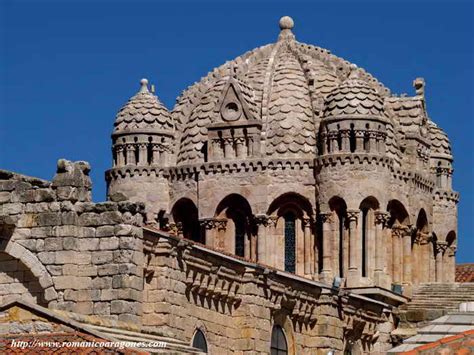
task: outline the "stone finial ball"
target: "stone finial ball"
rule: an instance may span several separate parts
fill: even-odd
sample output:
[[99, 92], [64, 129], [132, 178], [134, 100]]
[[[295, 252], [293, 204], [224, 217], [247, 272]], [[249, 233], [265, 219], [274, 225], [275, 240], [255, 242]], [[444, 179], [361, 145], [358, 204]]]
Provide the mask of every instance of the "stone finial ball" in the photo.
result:
[[140, 80], [140, 84], [143, 86], [148, 85], [148, 80], [145, 78], [144, 78]]
[[294, 22], [292, 18], [288, 16], [284, 16], [280, 19], [279, 24], [281, 30], [287, 29], [291, 29], [290, 30], [294, 27]]

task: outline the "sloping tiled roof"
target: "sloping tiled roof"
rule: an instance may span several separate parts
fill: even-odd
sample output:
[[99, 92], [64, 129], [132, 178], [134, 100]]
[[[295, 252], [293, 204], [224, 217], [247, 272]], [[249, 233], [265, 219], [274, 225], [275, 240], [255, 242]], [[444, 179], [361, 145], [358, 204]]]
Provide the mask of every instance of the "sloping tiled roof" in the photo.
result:
[[452, 155], [450, 142], [445, 132], [433, 122], [429, 121], [429, 129], [431, 144], [431, 148], [433, 153], [448, 156]]
[[376, 90], [365, 81], [355, 78], [350, 77], [334, 90], [327, 96], [324, 117], [337, 117], [351, 115], [366, 115], [384, 117], [383, 108], [384, 105], [383, 100]]
[[464, 283], [467, 282], [474, 282], [474, 263], [468, 263], [464, 264], [456, 264], [455, 281], [458, 282]]
[[474, 332], [474, 312], [460, 312], [456, 313], [451, 313], [436, 319], [428, 324], [426, 327], [419, 329], [417, 335], [404, 340], [402, 344], [388, 351], [388, 353], [408, 353], [422, 346], [426, 346], [430, 344], [443, 344], [450, 341], [448, 339], [454, 335], [458, 335], [463, 332], [469, 331]]
[[401, 352], [401, 354], [411, 355], [422, 354], [454, 354], [465, 355], [474, 354], [474, 329], [473, 329], [434, 342], [420, 346], [412, 350], [404, 352]]
[[[254, 49], [216, 68], [206, 76], [183, 92], [178, 99], [172, 115], [181, 136], [177, 153], [179, 164], [203, 162], [203, 156], [199, 153], [204, 143], [205, 128], [209, 122], [209, 116], [217, 99], [214, 95], [221, 90], [222, 79], [229, 75], [229, 67], [233, 68], [240, 82], [251, 89], [256, 107], [256, 119], [261, 119], [263, 126], [262, 136], [266, 141], [268, 149], [267, 154], [286, 157], [301, 156], [305, 157], [308, 153], [316, 151], [316, 135], [320, 120], [318, 112], [322, 107], [314, 107], [316, 102], [323, 102], [325, 97], [338, 85], [345, 80], [353, 68], [353, 64], [332, 54], [328, 50], [315, 46], [297, 42], [291, 32], [291, 28], [282, 28], [282, 34], [279, 38], [278, 42]], [[384, 97], [390, 94], [388, 90], [372, 76], [359, 68], [360, 77], [373, 91]]]
[[166, 108], [153, 93], [149, 92], [147, 85], [148, 81], [142, 78], [140, 91], [135, 95], [121, 108], [117, 114], [114, 126], [114, 133], [141, 131], [148, 131], [152, 132], [157, 130], [161, 131], [163, 130], [170, 131], [174, 131], [174, 125], [170, 114]]
[[400, 126], [400, 130], [404, 133], [419, 133], [421, 128], [427, 119], [422, 97], [418, 96], [413, 97], [386, 97], [385, 102], [386, 112], [396, 119]]
[[315, 152], [316, 139], [310, 95], [307, 80], [299, 63], [298, 60], [288, 47], [285, 47], [279, 54], [277, 58], [277, 64], [274, 72], [272, 89], [269, 100], [268, 114], [269, 114], [267, 133], [267, 137], [268, 145], [267, 154], [270, 155], [277, 153], [281, 156], [290, 156], [295, 155], [302, 156], [307, 155], [312, 156]]

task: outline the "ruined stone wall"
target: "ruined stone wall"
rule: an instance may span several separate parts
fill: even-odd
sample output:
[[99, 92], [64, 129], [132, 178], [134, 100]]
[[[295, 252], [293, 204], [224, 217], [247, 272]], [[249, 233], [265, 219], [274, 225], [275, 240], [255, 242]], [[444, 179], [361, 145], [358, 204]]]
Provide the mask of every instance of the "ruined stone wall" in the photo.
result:
[[[3, 171], [0, 174], [0, 250], [5, 257], [5, 265], [12, 269], [17, 266], [17, 271], [1, 268], [0, 279], [5, 280], [1, 288], [5, 294], [16, 294], [21, 287], [29, 288], [33, 297], [44, 300], [43, 304], [49, 307], [89, 315], [95, 314], [114, 320], [140, 322], [143, 266], [142, 237], [143, 205], [129, 202], [118, 202], [92, 203], [90, 197], [91, 183], [88, 174], [90, 169], [87, 163], [82, 162], [72, 163], [61, 159], [58, 163], [58, 171], [52, 182], [41, 180]], [[38, 283], [31, 291], [31, 280], [34, 276]], [[16, 281], [7, 283], [10, 278]]]
[[146, 229], [144, 237], [146, 258], [143, 312], [143, 327], [150, 330], [159, 329], [169, 335], [191, 342], [197, 328], [205, 334], [211, 353], [226, 354], [230, 353], [239, 354], [251, 352], [269, 352], [272, 327], [279, 324], [284, 330], [289, 348], [297, 354], [325, 354], [330, 350], [342, 351], [348, 341], [356, 341], [364, 345], [369, 353], [375, 350], [375, 343], [378, 350], [390, 347], [388, 336], [381, 338], [383, 343], [377, 344], [374, 337], [376, 332], [387, 321], [383, 314], [383, 307], [368, 300], [359, 300], [353, 296], [340, 297], [327, 286], [270, 269], [213, 252], [201, 246], [196, 246], [190, 242]]

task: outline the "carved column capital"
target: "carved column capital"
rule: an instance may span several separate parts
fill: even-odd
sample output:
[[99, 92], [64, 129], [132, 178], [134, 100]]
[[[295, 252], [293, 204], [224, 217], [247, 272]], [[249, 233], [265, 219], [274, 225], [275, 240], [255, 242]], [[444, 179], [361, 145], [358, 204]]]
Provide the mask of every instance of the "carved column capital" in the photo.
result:
[[436, 244], [436, 252], [439, 253], [443, 254], [446, 250], [448, 247], [448, 246], [447, 242], [442, 241], [438, 241]]
[[207, 219], [202, 219], [199, 221], [200, 225], [204, 227], [206, 230], [210, 230], [215, 228], [215, 220], [212, 218], [205, 218]]
[[374, 216], [375, 214], [375, 224], [380, 224], [383, 226], [385, 226], [389, 220], [390, 216], [390, 214], [386, 212], [380, 211], [375, 211]]
[[430, 242], [431, 241], [431, 237], [430, 234], [421, 232], [422, 231], [417, 231], [415, 235], [414, 242], [420, 245], [424, 245]]
[[264, 214], [254, 215], [254, 220], [257, 225], [261, 225], [266, 226], [269, 224], [269, 217], [266, 215]]
[[303, 218], [302, 219], [302, 225], [303, 227], [310, 226], [311, 226], [311, 223], [312, 221], [310, 217], [305, 217]]
[[225, 219], [215, 219], [214, 222], [214, 228], [217, 228], [218, 231], [225, 231], [226, 229], [227, 224], [227, 220]]
[[278, 219], [278, 216], [268, 216], [268, 220], [267, 221], [268, 225], [272, 227], [276, 227]]
[[326, 223], [331, 224], [333, 221], [333, 213], [331, 212], [321, 212], [319, 215], [322, 221], [322, 223]]
[[450, 245], [452, 246], [448, 246], [446, 252], [448, 257], [454, 257], [456, 255], [457, 247], [456, 245]]
[[359, 218], [360, 212], [359, 210], [347, 210], [347, 217], [350, 222], [357, 222], [358, 218]]

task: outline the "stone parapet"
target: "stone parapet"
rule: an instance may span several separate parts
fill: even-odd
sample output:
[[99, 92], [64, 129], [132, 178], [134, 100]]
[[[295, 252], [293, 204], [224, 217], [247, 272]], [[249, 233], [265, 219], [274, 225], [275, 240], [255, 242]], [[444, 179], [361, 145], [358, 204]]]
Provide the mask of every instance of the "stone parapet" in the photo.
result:
[[[222, 353], [234, 351], [264, 352], [268, 350], [273, 325], [278, 324], [284, 329], [290, 347], [295, 349], [295, 353], [318, 353], [328, 349], [342, 351], [344, 335], [371, 348], [377, 341], [377, 329], [387, 322], [386, 313], [391, 308], [386, 304], [366, 297], [335, 289], [328, 285], [250, 261], [177, 237], [146, 227], [144, 231], [144, 247], [146, 256], [143, 325], [144, 330], [159, 327], [167, 334], [173, 334], [183, 339], [191, 339], [197, 327], [205, 332], [211, 352]], [[378, 349], [388, 348], [389, 343], [377, 344]]]

